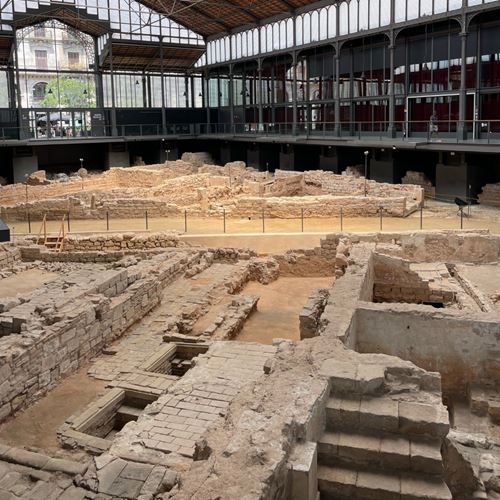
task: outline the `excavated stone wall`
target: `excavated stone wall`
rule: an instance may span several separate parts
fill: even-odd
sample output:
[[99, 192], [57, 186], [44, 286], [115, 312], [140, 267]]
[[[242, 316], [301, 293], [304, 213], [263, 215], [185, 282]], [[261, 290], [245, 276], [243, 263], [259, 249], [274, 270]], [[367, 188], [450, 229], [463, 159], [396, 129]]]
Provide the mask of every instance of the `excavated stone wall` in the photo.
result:
[[[364, 178], [351, 175], [338, 175], [331, 172], [318, 170], [312, 170], [303, 172], [305, 185], [320, 187], [323, 193], [338, 196], [364, 196], [365, 182]], [[381, 183], [371, 180], [367, 180], [366, 183], [368, 196], [373, 197], [399, 197], [404, 196], [408, 198], [408, 204], [412, 199], [417, 206], [423, 201], [423, 190], [420, 186], [414, 185], [398, 185], [385, 183]], [[297, 175], [297, 172], [278, 170], [274, 173], [277, 178]]]
[[402, 184], [409, 184], [421, 186], [423, 188], [425, 196], [433, 199], [435, 198], [436, 190], [435, 186], [432, 185], [432, 183], [426, 176], [423, 172], [411, 171], [407, 171], [405, 176], [401, 180]]
[[339, 217], [342, 208], [343, 215], [351, 217], [356, 216], [375, 216], [379, 213], [380, 207], [383, 207], [384, 213], [391, 216], [403, 217], [408, 214], [406, 197], [392, 198], [385, 198], [357, 196], [334, 196], [324, 195], [322, 196], [292, 197], [272, 197], [266, 198], [246, 197], [237, 199], [234, 207], [231, 211], [231, 215], [235, 217], [261, 217], [263, 209], [266, 217], [287, 219], [292, 218], [300, 218], [303, 209], [305, 217]]
[[54, 387], [60, 378], [75, 371], [91, 358], [101, 352], [106, 344], [119, 337], [134, 323], [140, 319], [159, 302], [162, 289], [178, 275], [199, 260], [200, 252], [194, 252], [189, 255], [184, 254], [168, 258], [160, 256], [128, 268], [105, 272], [90, 288], [81, 291], [79, 296], [48, 293], [34, 301], [29, 301], [11, 308], [0, 315], [1, 330], [4, 336], [0, 338], [0, 348], [2, 355], [0, 362], [0, 419], [4, 419], [14, 412], [28, 405], [49, 389]]
[[[410, 361], [427, 370], [438, 371], [442, 374], [444, 389], [451, 394], [465, 394], [468, 387], [480, 383], [498, 383], [500, 375], [490, 367], [498, 365], [498, 352], [495, 346], [500, 335], [500, 316], [490, 307], [485, 315], [484, 309], [463, 285], [451, 275], [444, 262], [495, 263], [500, 261], [500, 238], [484, 232], [439, 231], [435, 232], [368, 235], [330, 235], [321, 245], [331, 251], [338, 251], [341, 240], [347, 243], [350, 263], [345, 275], [337, 280], [332, 290], [322, 319], [324, 330], [334, 323], [339, 336], [348, 347], [364, 352], [382, 353], [397, 356]], [[393, 302], [424, 302], [451, 303], [458, 297], [460, 307], [437, 309], [429, 305], [372, 303], [381, 299]]]
[[379, 304], [359, 303], [355, 315], [355, 327], [356, 349], [360, 352], [382, 353], [396, 356], [410, 361], [427, 370], [441, 372], [443, 388], [448, 394], [464, 395], [469, 386], [488, 379], [486, 368], [488, 361], [493, 361], [500, 332], [500, 314], [492, 315], [488, 318], [480, 314], [447, 312], [442, 310], [438, 312], [430, 306], [414, 306], [407, 304]]
[[157, 233], [142, 235], [138, 235], [131, 233], [125, 234], [95, 234], [91, 236], [69, 236], [65, 239], [64, 250], [68, 252], [83, 251], [108, 251], [131, 250], [146, 250], [158, 248], [172, 248], [182, 246], [177, 233]]
[[496, 207], [500, 207], [500, 182], [495, 184], [487, 184], [483, 187], [481, 192], [478, 197], [480, 205], [487, 205]]
[[0, 216], [8, 221], [26, 221], [29, 212], [32, 222], [41, 220], [45, 214], [51, 220], [58, 219], [67, 214], [76, 219], [103, 219], [108, 215], [113, 218], [143, 218], [146, 212], [153, 217], [180, 216], [187, 209], [195, 216], [219, 215], [225, 206], [228, 215], [251, 217], [260, 214], [263, 207], [267, 209], [269, 217], [286, 218], [300, 217], [302, 208], [306, 217], [321, 217], [338, 216], [341, 208], [347, 216], [363, 216], [376, 215], [382, 205], [387, 215], [404, 216], [416, 209], [423, 200], [422, 189], [413, 185], [399, 186], [367, 181], [368, 196], [364, 196], [365, 180], [350, 176], [343, 176], [321, 171], [309, 171], [304, 173], [277, 171], [275, 175], [246, 168], [244, 162], [233, 162], [222, 167], [214, 165], [187, 163], [182, 160], [165, 164], [127, 168], [113, 168], [103, 174], [72, 177], [66, 182], [46, 180], [41, 184], [27, 186], [18, 184], [0, 187]]
[[20, 260], [21, 254], [19, 248], [11, 245], [4, 244], [0, 244], [0, 270], [4, 268], [12, 266], [16, 262]]

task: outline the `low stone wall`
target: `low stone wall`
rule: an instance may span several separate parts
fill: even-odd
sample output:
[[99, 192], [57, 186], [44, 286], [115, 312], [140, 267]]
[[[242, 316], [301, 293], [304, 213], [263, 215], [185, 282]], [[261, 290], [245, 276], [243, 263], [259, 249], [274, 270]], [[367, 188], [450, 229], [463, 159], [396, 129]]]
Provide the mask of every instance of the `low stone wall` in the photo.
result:
[[500, 182], [495, 184], [488, 184], [483, 187], [481, 192], [478, 197], [480, 205], [487, 205], [491, 206], [500, 207]]
[[305, 189], [305, 178], [303, 174], [295, 174], [297, 175], [282, 176], [278, 176], [268, 183], [264, 183], [264, 196], [270, 197], [303, 196], [306, 194]]
[[82, 179], [78, 178], [69, 180], [65, 182], [54, 181], [47, 185], [29, 186], [26, 192], [26, 185], [19, 183], [0, 187], [0, 206], [13, 206], [27, 199], [31, 202], [39, 200], [62, 197], [73, 193], [77, 194], [83, 191], [109, 190], [121, 188], [153, 187], [179, 175], [175, 170], [160, 165], [155, 167], [113, 168], [101, 174], [90, 175]]
[[90, 359], [100, 353], [104, 346], [120, 336], [132, 325], [159, 303], [163, 288], [201, 256], [198, 252], [188, 257], [184, 255], [165, 259], [160, 256], [155, 261], [144, 264], [143, 273], [135, 267], [118, 270], [96, 286], [96, 292], [73, 300], [53, 313], [53, 318], [45, 317], [46, 325], [28, 324], [27, 335], [10, 334], [0, 339], [0, 349], [2, 353], [0, 360], [0, 421], [31, 403], [44, 393], [55, 386], [59, 379], [74, 372]]
[[[303, 173], [306, 185], [320, 188], [324, 194], [328, 194], [338, 196], [359, 196], [364, 195], [365, 185], [365, 181], [364, 177], [358, 177], [350, 175], [338, 175], [328, 171], [316, 170], [310, 170]], [[366, 181], [367, 192], [369, 197], [391, 198], [405, 196], [408, 200], [408, 205], [413, 201], [418, 207], [424, 198], [423, 189], [417, 185], [410, 185], [381, 183], [371, 180]], [[298, 172], [278, 170], [274, 173], [277, 178], [297, 175]]]
[[436, 194], [436, 188], [432, 184], [432, 183], [426, 176], [423, 172], [411, 171], [407, 171], [405, 176], [401, 180], [402, 184], [410, 184], [419, 186], [423, 188], [425, 196], [434, 199]]
[[449, 393], [464, 394], [468, 386], [479, 382], [500, 383], [500, 373], [487, 372], [486, 368], [496, 362], [498, 367], [497, 348], [500, 332], [500, 318], [498, 314], [487, 317], [479, 314], [443, 312], [438, 312], [430, 306], [411, 306], [407, 304], [376, 304], [359, 302], [355, 313], [354, 332], [356, 348], [360, 352], [389, 354], [410, 361], [427, 370], [441, 372], [443, 389]]
[[263, 209], [266, 217], [287, 219], [292, 218], [300, 218], [302, 209], [305, 217], [338, 217], [342, 208], [343, 215], [348, 217], [365, 216], [376, 216], [382, 206], [386, 215], [401, 217], [407, 216], [406, 197], [392, 198], [384, 198], [357, 196], [325, 196], [291, 197], [284, 197], [280, 198], [274, 197], [267, 198], [247, 197], [237, 199], [234, 207], [229, 213], [234, 217], [261, 217]]
[[299, 319], [300, 339], [303, 340], [307, 338], [312, 338], [319, 335], [320, 318], [326, 305], [329, 293], [328, 289], [316, 289], [310, 296], [307, 302], [302, 309], [299, 315]]
[[458, 263], [462, 262], [485, 263], [500, 261], [500, 235], [491, 235], [488, 230], [438, 230], [434, 231], [367, 233], [362, 234], [346, 233], [335, 233], [327, 236], [325, 242], [321, 245], [334, 245], [341, 238], [345, 239], [351, 246], [359, 243], [376, 244], [379, 253], [401, 257], [416, 262], [435, 262]]
[[21, 253], [18, 247], [13, 246], [4, 244], [0, 244], [0, 270], [4, 268], [12, 266], [15, 263], [21, 259]]
[[179, 239], [178, 233], [161, 232], [143, 235], [127, 234], [94, 234], [90, 236], [68, 236], [65, 241], [64, 248], [64, 252], [87, 251], [101, 251], [138, 250], [148, 250], [158, 248], [173, 248], [181, 246], [185, 246]]

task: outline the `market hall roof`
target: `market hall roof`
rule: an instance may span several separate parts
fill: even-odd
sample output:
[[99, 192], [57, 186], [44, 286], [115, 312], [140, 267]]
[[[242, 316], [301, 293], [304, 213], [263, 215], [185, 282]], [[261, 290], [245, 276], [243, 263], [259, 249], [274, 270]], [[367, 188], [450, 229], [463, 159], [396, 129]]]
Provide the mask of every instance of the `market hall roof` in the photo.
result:
[[325, 4], [316, 0], [187, 0], [140, 0], [143, 4], [165, 15], [174, 21], [199, 34], [208, 37], [227, 33], [233, 30], [251, 25], [258, 25], [275, 16], [283, 15], [288, 16], [293, 14], [297, 9], [304, 8], [314, 4]]

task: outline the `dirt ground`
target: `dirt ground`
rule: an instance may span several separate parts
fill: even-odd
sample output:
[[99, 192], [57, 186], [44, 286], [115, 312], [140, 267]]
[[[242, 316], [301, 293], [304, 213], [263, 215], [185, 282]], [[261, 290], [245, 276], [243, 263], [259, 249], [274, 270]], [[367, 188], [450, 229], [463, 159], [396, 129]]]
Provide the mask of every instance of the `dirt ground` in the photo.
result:
[[500, 296], [500, 265], [496, 264], [485, 264], [483, 265], [465, 265], [457, 266], [459, 269], [461, 274], [465, 276], [470, 282], [489, 297], [496, 302], [496, 307], [500, 312], [500, 301], [497, 301], [497, 297]]
[[[88, 367], [84, 367], [74, 374], [61, 381], [51, 392], [34, 404], [0, 426], [0, 442], [14, 446], [35, 450], [39, 450], [43, 453], [48, 453], [54, 456], [63, 456], [70, 453], [61, 449], [56, 438], [57, 430], [69, 416], [80, 411], [103, 391], [107, 382], [89, 378], [86, 374]], [[73, 459], [77, 458], [72, 454]]]
[[315, 278], [305, 278], [283, 277], [267, 285], [263, 285], [257, 282], [249, 282], [245, 287], [242, 293], [253, 294], [260, 296], [256, 312], [250, 316], [236, 340], [240, 341], [257, 342], [271, 345], [274, 338], [284, 338], [294, 340], [300, 340], [299, 329], [299, 314], [302, 308], [306, 303], [312, 291], [317, 288], [331, 288], [333, 281], [333, 277]]
[[[341, 227], [340, 218], [305, 218], [303, 232], [301, 219], [265, 219], [263, 227], [262, 218], [241, 218], [235, 219], [227, 217], [226, 222], [226, 234], [274, 233], [328, 233], [340, 231]], [[184, 217], [148, 218], [147, 229], [145, 217], [130, 219], [110, 219], [109, 231], [159, 231], [176, 230], [182, 232], [186, 230]], [[452, 204], [433, 201], [427, 201], [423, 213], [423, 229], [459, 229], [461, 225], [456, 206]], [[500, 209], [473, 205], [470, 217], [465, 217], [463, 221], [464, 229], [488, 229], [493, 233], [500, 234]], [[224, 224], [222, 216], [207, 218], [197, 218], [190, 216], [188, 209], [187, 224], [187, 234], [224, 234]], [[406, 218], [383, 217], [382, 225], [383, 231], [420, 230], [420, 212], [416, 212]], [[380, 217], [365, 217], [343, 218], [342, 229], [348, 232], [371, 232], [380, 230]], [[70, 232], [107, 232], [106, 220], [71, 220], [70, 224]], [[8, 223], [13, 233], [25, 235], [28, 231], [28, 224], [23, 222]], [[48, 221], [48, 232], [59, 232], [60, 221]], [[32, 222], [31, 227], [32, 233], [38, 233], [40, 222]]]
[[19, 294], [26, 294], [35, 290], [44, 284], [51, 282], [57, 278], [58, 274], [56, 273], [35, 269], [27, 269], [16, 274], [0, 280], [0, 298], [13, 297]]

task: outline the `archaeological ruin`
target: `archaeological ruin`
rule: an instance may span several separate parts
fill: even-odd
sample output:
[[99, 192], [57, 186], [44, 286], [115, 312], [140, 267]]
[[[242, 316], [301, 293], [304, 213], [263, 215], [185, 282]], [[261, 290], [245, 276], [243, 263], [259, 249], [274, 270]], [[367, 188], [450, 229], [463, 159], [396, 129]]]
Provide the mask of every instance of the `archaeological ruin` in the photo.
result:
[[[324, 171], [256, 171], [241, 163], [209, 165], [205, 155], [193, 154], [176, 161], [54, 178], [40, 171], [22, 183], [0, 186], [1, 217], [11, 226], [24, 222], [29, 211], [33, 230], [12, 232], [11, 241], [0, 243], [0, 499], [112, 500], [218, 500], [445, 500], [500, 500], [500, 235], [483, 228], [366, 232], [331, 231], [326, 222], [322, 233], [227, 235], [191, 237], [180, 230], [96, 231], [91, 224], [110, 216], [133, 221], [146, 211], [152, 217], [182, 216], [187, 211], [205, 221], [224, 212], [226, 219], [246, 218], [293, 219], [305, 215], [319, 219], [346, 215], [378, 221], [380, 208], [402, 220], [421, 213], [430, 191], [416, 176], [408, 175], [415, 183], [395, 185], [366, 180], [354, 168], [342, 176]], [[86, 230], [67, 229], [68, 218], [90, 224]], [[55, 222], [56, 233], [47, 229], [46, 222]]]
[[0, 0], [0, 500], [500, 500], [500, 0]]

